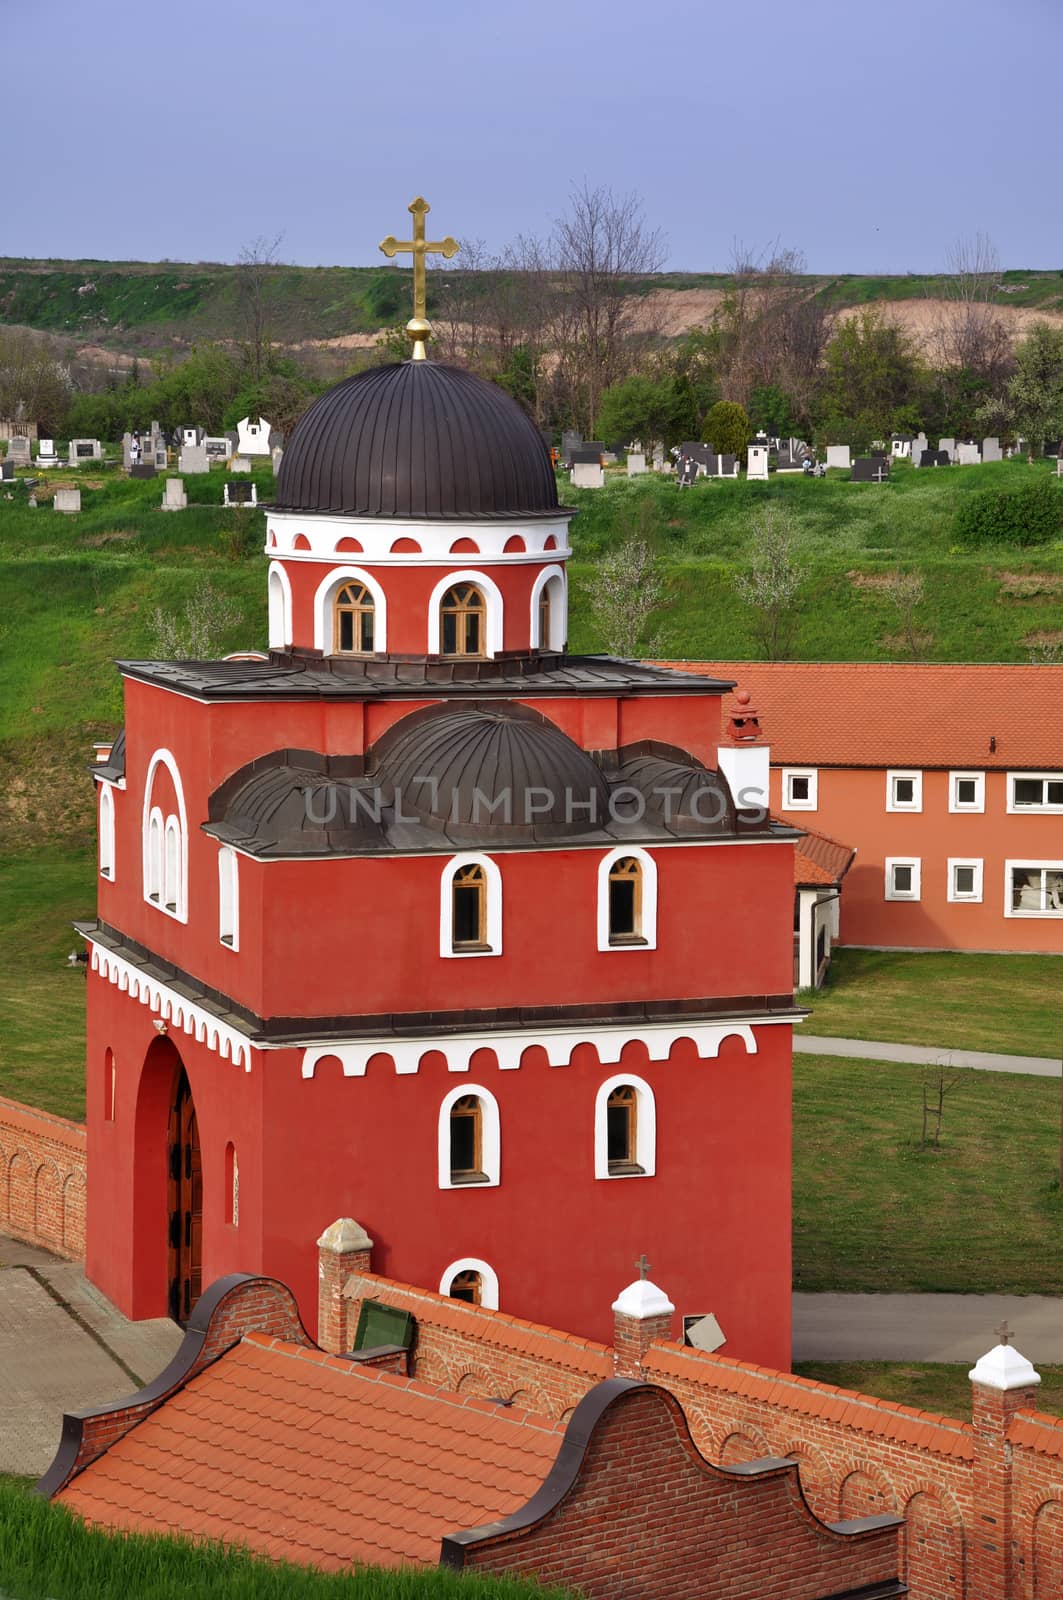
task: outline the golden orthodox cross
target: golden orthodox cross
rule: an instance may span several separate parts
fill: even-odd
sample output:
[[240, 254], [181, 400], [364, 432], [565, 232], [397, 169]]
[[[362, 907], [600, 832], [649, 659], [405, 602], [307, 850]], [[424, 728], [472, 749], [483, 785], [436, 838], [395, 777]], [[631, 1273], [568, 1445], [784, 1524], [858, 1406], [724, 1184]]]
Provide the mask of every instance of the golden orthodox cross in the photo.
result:
[[380, 249], [389, 259], [400, 253], [411, 253], [413, 258], [414, 316], [405, 328], [413, 343], [412, 360], [426, 359], [425, 342], [431, 331], [430, 326], [426, 319], [426, 257], [427, 253], [438, 253], [449, 259], [457, 253], [460, 247], [457, 241], [449, 236], [440, 241], [428, 241], [425, 236], [425, 217], [431, 206], [421, 197], [417, 197], [408, 208], [414, 219], [413, 240], [399, 241], [391, 234], [381, 242]]

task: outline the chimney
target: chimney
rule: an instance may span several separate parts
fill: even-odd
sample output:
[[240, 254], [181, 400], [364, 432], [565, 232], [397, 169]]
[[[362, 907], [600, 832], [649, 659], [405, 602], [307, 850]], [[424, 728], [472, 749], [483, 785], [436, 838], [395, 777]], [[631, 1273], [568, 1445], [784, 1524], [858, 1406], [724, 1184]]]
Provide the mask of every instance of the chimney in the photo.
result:
[[769, 807], [769, 746], [763, 739], [758, 713], [752, 704], [749, 691], [739, 689], [734, 696], [735, 706], [726, 717], [722, 741], [717, 750], [718, 767], [728, 782], [737, 807], [741, 810], [760, 810], [767, 814]]
[[1011, 1333], [1004, 1324], [997, 1332], [1002, 1341], [980, 1359], [969, 1374], [972, 1385], [972, 1417], [975, 1442], [972, 1504], [976, 1524], [971, 1534], [978, 1547], [978, 1560], [971, 1573], [970, 1600], [1005, 1600], [1022, 1592], [1013, 1544], [1015, 1528], [1011, 1453], [1007, 1438], [1010, 1421], [1018, 1411], [1034, 1408], [1040, 1377], [1027, 1359], [1010, 1344]]
[[334, 1222], [317, 1241], [319, 1260], [319, 1289], [317, 1341], [320, 1347], [334, 1354], [351, 1351], [355, 1331], [353, 1325], [358, 1306], [344, 1298], [343, 1289], [351, 1273], [371, 1272], [371, 1255], [373, 1242], [358, 1222], [350, 1218], [342, 1218]]
[[112, 753], [114, 741], [109, 739], [104, 741], [97, 741], [93, 743], [94, 759], [94, 765], [102, 765], [109, 761]]
[[641, 1359], [653, 1343], [672, 1339], [672, 1318], [676, 1309], [661, 1289], [646, 1278], [640, 1277], [624, 1289], [612, 1307], [614, 1314], [614, 1370], [619, 1377], [641, 1378]]

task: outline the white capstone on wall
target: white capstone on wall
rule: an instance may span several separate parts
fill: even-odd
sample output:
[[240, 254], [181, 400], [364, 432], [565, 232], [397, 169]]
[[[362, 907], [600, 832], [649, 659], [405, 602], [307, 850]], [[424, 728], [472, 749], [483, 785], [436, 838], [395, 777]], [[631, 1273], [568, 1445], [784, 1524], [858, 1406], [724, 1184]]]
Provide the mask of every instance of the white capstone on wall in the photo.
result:
[[613, 1304], [612, 1309], [615, 1313], [637, 1320], [644, 1320], [674, 1313], [675, 1307], [660, 1288], [647, 1279], [639, 1279], [628, 1285]]
[[1019, 1351], [1009, 1344], [999, 1344], [981, 1357], [969, 1374], [970, 1381], [1005, 1392], [1041, 1384], [1041, 1378], [1032, 1365]]

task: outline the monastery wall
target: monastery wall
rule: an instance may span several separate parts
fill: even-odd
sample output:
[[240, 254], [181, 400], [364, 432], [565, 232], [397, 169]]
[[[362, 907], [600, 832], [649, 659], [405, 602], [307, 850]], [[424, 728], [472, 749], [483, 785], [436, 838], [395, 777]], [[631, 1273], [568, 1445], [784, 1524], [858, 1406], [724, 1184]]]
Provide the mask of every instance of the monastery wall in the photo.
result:
[[82, 1260], [85, 1250], [86, 1186], [86, 1130], [82, 1125], [0, 1097], [0, 1232], [72, 1260]]

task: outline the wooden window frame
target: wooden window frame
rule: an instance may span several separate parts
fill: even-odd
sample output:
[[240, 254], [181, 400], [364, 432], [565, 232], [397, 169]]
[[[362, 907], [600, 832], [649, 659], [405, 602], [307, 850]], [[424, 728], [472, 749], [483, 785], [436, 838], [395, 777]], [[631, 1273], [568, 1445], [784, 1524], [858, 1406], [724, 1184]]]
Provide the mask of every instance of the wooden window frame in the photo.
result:
[[[483, 1274], [475, 1269], [463, 1269], [452, 1276], [448, 1289], [448, 1296], [476, 1306], [481, 1306], [484, 1287]], [[470, 1289], [471, 1294], [454, 1294], [455, 1287], [460, 1284]]]
[[469, 1168], [455, 1168], [453, 1160], [453, 1142], [451, 1136], [450, 1184], [453, 1188], [486, 1183], [490, 1181], [489, 1175], [484, 1169], [483, 1152], [484, 1144], [483, 1133], [484, 1107], [479, 1095], [472, 1093], [463, 1096], [454, 1102], [448, 1114], [448, 1133], [452, 1134], [455, 1117], [470, 1118], [473, 1122], [473, 1165]]
[[[470, 582], [460, 582], [447, 589], [439, 603], [439, 637], [440, 655], [447, 659], [459, 659], [476, 660], [486, 659], [487, 625], [487, 602], [483, 591], [477, 584]], [[477, 633], [478, 647], [475, 651], [465, 648], [467, 619], [474, 615], [478, 621]], [[445, 629], [445, 619], [451, 616], [455, 618], [456, 649], [449, 651], [444, 647]], [[475, 599], [450, 599], [462, 593]]]
[[[452, 875], [450, 883], [451, 907], [451, 943], [453, 952], [489, 951], [490, 947], [488, 936], [487, 874], [481, 864], [473, 862], [457, 868]], [[458, 921], [458, 891], [467, 892], [472, 885], [478, 890], [477, 919], [477, 937], [472, 940], [459, 939], [457, 935]]]
[[[635, 856], [622, 856], [612, 863], [609, 869], [607, 881], [608, 913], [608, 937], [610, 946], [646, 945], [648, 941], [643, 934], [643, 905], [644, 871], [642, 862]], [[634, 887], [633, 904], [633, 930], [629, 932], [617, 932], [613, 928], [612, 886], [614, 882], [621, 883], [633, 882]]]
[[[368, 587], [357, 579], [348, 579], [338, 588], [333, 604], [333, 654], [348, 656], [368, 656], [375, 653], [377, 625], [375, 600]], [[345, 649], [341, 643], [341, 618], [346, 615], [353, 616], [352, 631], [357, 643], [350, 649]], [[372, 618], [373, 648], [364, 648], [364, 619], [367, 614]], [[348, 600], [343, 599], [350, 590], [352, 597]]]
[[608, 1143], [608, 1121], [610, 1111], [622, 1106], [627, 1112], [627, 1154], [622, 1158], [606, 1158], [609, 1176], [645, 1176], [645, 1169], [637, 1160], [638, 1138], [639, 1094], [634, 1085], [624, 1083], [613, 1088], [606, 1099], [606, 1135]]

